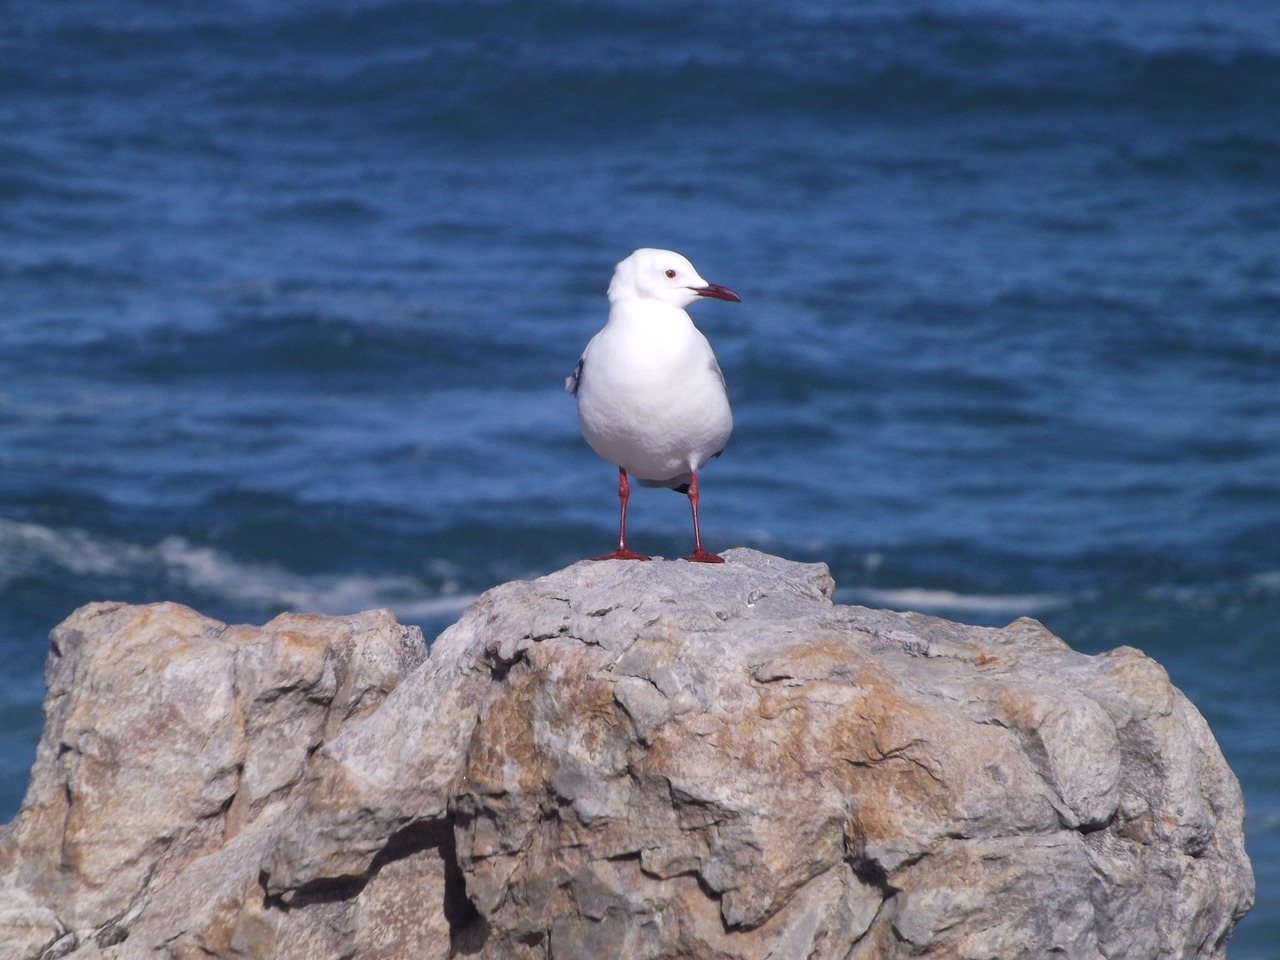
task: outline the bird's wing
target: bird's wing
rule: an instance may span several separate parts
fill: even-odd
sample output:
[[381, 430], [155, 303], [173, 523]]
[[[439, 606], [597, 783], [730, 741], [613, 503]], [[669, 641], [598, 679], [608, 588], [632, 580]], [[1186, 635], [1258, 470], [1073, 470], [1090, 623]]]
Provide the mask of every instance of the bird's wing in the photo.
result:
[[565, 380], [565, 390], [576, 396], [578, 391], [584, 364], [584, 358], [580, 358], [573, 371]]
[[[712, 368], [719, 379], [723, 389], [727, 392], [727, 385], [722, 371], [718, 363], [718, 361], [713, 354], [711, 358], [712, 362]], [[581, 360], [579, 363], [579, 369], [581, 366]], [[578, 371], [574, 371], [576, 376]]]

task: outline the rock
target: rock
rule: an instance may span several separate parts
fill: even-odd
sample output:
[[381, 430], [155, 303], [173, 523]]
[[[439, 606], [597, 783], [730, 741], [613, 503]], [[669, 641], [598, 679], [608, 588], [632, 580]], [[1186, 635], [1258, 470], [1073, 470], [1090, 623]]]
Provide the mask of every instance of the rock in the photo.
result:
[[535, 581], [505, 584], [485, 594], [423, 654], [419, 636], [381, 611], [343, 618], [284, 616], [261, 628], [226, 627], [175, 605], [85, 607], [53, 633], [45, 732], [23, 810], [0, 838], [0, 938], [16, 957], [688, 958], [1099, 957], [1221, 958], [1234, 924], [1252, 904], [1253, 878], [1243, 849], [1241, 793], [1204, 721], [1156, 663], [1130, 648], [1084, 657], [1029, 619], [998, 630], [832, 603], [827, 569], [738, 549], [723, 564], [584, 562]]
[[[168, 908], [174, 917], [210, 916], [259, 892], [255, 879], [262, 850], [306, 772], [311, 753], [342, 727], [372, 712], [398, 681], [426, 657], [420, 631], [400, 626], [386, 610], [349, 617], [280, 616], [262, 628], [229, 627], [175, 604], [136, 607], [104, 602], [84, 607], [53, 631], [46, 669], [45, 727], [23, 807], [0, 841], [0, 942], [32, 944], [13, 956], [40, 956], [43, 949], [64, 950], [81, 943], [115, 944]], [[176, 891], [190, 887], [190, 899], [167, 908]], [[230, 864], [244, 867], [233, 877]]]

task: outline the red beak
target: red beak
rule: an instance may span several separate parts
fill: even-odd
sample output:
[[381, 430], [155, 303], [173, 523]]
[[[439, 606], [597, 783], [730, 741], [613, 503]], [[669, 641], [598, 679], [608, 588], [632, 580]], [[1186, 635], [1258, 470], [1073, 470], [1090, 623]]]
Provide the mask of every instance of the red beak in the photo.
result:
[[709, 283], [706, 287], [698, 288], [691, 288], [698, 296], [719, 299], [735, 302], [740, 302], [741, 298], [734, 292], [726, 287], [713, 283]]

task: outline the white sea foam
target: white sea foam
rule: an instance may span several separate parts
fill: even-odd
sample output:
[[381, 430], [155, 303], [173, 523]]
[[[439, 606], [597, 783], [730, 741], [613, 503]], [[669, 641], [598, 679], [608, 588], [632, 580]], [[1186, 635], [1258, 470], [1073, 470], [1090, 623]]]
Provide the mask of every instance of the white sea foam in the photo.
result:
[[1248, 581], [1250, 585], [1258, 589], [1266, 591], [1280, 591], [1280, 570], [1275, 571], [1269, 571], [1251, 576]]
[[1052, 593], [1002, 594], [963, 594], [951, 591], [919, 588], [884, 589], [868, 588], [853, 588], [847, 591], [839, 591], [842, 600], [845, 596], [858, 603], [891, 608], [938, 612], [986, 613], [1006, 615], [1029, 615], [1061, 607], [1071, 602], [1069, 596]]
[[215, 549], [195, 545], [180, 537], [168, 537], [151, 546], [98, 537], [77, 529], [60, 530], [36, 524], [0, 519], [0, 588], [49, 564], [76, 576], [162, 580], [215, 599], [255, 608], [275, 608], [324, 613], [348, 613], [376, 607], [389, 607], [402, 621], [455, 616], [475, 599], [475, 594], [433, 592], [421, 581], [409, 575], [321, 574], [306, 577], [273, 565], [243, 563]]
[[78, 530], [59, 531], [36, 524], [11, 521], [0, 518], [0, 588], [4, 588], [12, 581], [35, 570], [41, 563], [51, 563], [76, 575], [87, 576], [109, 574], [120, 569], [136, 567], [145, 550], [134, 545], [96, 540], [86, 533]]

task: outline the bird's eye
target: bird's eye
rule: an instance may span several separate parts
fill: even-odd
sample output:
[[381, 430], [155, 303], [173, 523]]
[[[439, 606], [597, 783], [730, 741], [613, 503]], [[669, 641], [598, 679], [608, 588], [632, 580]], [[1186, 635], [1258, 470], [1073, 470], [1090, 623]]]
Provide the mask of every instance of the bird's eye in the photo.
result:
[[665, 276], [669, 279], [674, 279], [677, 275], [677, 271], [674, 269], [667, 269], [665, 272]]

